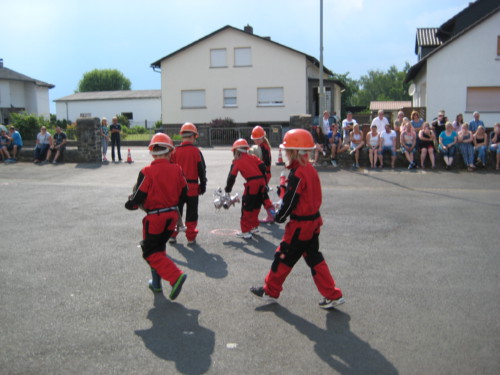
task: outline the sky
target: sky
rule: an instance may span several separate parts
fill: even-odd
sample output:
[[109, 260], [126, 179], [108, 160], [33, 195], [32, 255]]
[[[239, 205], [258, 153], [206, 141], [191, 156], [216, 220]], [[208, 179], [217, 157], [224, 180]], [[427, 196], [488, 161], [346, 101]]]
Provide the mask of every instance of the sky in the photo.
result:
[[[273, 41], [320, 59], [320, 0], [140, 0], [0, 0], [0, 12], [2, 19], [0, 26], [0, 58], [4, 58], [4, 67], [56, 86], [49, 91], [51, 113], [55, 113], [55, 100], [74, 93], [84, 73], [96, 69], [117, 69], [130, 79], [134, 90], [161, 89], [160, 74], [152, 70], [151, 63], [227, 25], [242, 29], [247, 25], [252, 25], [255, 35], [271, 37]], [[467, 6], [470, 0], [323, 0], [323, 65], [337, 74], [349, 73], [349, 78], [358, 79], [372, 70], [386, 71], [393, 65], [402, 70], [406, 61], [413, 65], [418, 61], [414, 52], [416, 29], [422, 27], [438, 27]]]

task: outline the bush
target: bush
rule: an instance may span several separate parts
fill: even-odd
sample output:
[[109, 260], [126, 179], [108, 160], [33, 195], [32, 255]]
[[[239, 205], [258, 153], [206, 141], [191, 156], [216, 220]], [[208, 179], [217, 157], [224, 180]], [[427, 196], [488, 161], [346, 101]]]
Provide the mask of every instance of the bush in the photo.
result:
[[234, 121], [230, 118], [226, 118], [220, 118], [214, 119], [210, 122], [209, 126], [213, 128], [222, 128], [235, 127], [235, 125]]
[[161, 120], [157, 120], [159, 121], [156, 121], [154, 125], [155, 129], [163, 128], [162, 127], [163, 125]]
[[11, 113], [11, 123], [19, 132], [24, 139], [35, 139], [42, 126], [46, 126], [47, 129], [52, 128], [51, 123], [42, 116], [37, 117], [36, 115], [24, 113]]

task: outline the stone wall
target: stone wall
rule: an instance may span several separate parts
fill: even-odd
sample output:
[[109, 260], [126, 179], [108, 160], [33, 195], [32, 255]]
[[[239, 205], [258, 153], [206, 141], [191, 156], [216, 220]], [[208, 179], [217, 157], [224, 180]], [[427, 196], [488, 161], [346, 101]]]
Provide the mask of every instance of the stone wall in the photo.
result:
[[290, 129], [299, 128], [301, 128], [309, 130], [311, 129], [312, 121], [312, 116], [309, 114], [301, 114], [299, 115], [291, 115], [290, 118], [290, 124], [289, 122]]
[[100, 128], [100, 119], [96, 117], [94, 118], [78, 118], [76, 122], [77, 124], [76, 132], [77, 138], [78, 158], [79, 158], [78, 162], [94, 162], [101, 163], [102, 159]]

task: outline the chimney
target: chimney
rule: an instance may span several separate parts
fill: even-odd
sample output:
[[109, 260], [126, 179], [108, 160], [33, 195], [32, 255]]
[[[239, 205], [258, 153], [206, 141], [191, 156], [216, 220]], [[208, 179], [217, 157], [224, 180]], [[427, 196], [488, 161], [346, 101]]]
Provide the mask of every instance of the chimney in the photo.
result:
[[244, 28], [244, 30], [245, 32], [253, 35], [253, 27], [247, 24]]
[[0, 59], [0, 68], [3, 68], [3, 59]]

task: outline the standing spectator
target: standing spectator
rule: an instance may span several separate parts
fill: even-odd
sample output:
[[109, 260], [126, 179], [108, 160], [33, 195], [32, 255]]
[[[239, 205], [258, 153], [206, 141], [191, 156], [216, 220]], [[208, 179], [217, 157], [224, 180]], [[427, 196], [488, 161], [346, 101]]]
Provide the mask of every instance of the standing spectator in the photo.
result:
[[461, 130], [462, 125], [464, 124], [463, 117], [462, 113], [460, 113], [456, 116], [456, 120], [452, 123], [454, 130], [458, 134]]
[[456, 145], [458, 141], [458, 137], [457, 133], [453, 130], [453, 126], [451, 122], [447, 122], [445, 126], [445, 131], [441, 132], [439, 136], [439, 150], [442, 155], [446, 165], [446, 169], [450, 170], [453, 163], [454, 157], [456, 150]]
[[478, 130], [479, 126], [485, 126], [483, 121], [481, 119], [480, 121], [480, 116], [479, 112], [475, 111], [473, 114], [473, 116], [474, 120], [470, 121], [469, 124], [469, 130], [474, 133]]
[[473, 136], [472, 132], [469, 131], [467, 122], [461, 126], [461, 130], [458, 133], [458, 144], [459, 150], [462, 155], [464, 162], [468, 169], [468, 171], [472, 171], [475, 169], [474, 160], [474, 153]]
[[420, 163], [421, 168], [424, 169], [425, 167], [425, 161], [427, 154], [431, 162], [432, 169], [435, 169], [435, 157], [434, 153], [435, 149], [435, 135], [428, 122], [424, 122], [420, 131], [418, 135], [419, 139]]
[[244, 185], [244, 192], [242, 198], [242, 203], [240, 224], [241, 232], [235, 236], [246, 239], [252, 238], [252, 234], [257, 233], [259, 224], [258, 215], [263, 202], [262, 197], [263, 190], [266, 189], [266, 169], [264, 164], [258, 157], [248, 154], [249, 145], [246, 140], [240, 138], [233, 143], [232, 150], [234, 157], [226, 183], [225, 190], [226, 194], [231, 193], [233, 187], [238, 173], [240, 173], [246, 181]]
[[496, 171], [500, 170], [500, 123], [496, 123], [493, 130], [490, 135], [490, 151], [495, 154], [496, 154]]
[[5, 136], [8, 138], [7, 152], [8, 151], [12, 152], [12, 157], [6, 160], [5, 162], [8, 163], [15, 163], [17, 160], [17, 156], [23, 146], [23, 142], [20, 133], [16, 130], [14, 126], [10, 126], [9, 129], [9, 134]]
[[381, 108], [378, 112], [378, 117], [374, 118], [371, 124], [373, 125], [374, 123], [377, 127], [377, 131], [380, 133], [383, 133], [387, 124], [390, 128], [390, 124], [386, 117], [384, 117], [384, 112]]
[[[391, 129], [390, 123], [385, 124], [385, 129], [381, 134], [380, 132], [380, 137], [381, 147], [379, 147], [379, 168], [383, 167], [383, 155], [385, 151], [390, 151], [391, 155], [391, 166], [394, 170], [395, 166], [396, 156], [396, 141], [397, 135], [395, 131]], [[378, 126], [377, 125], [372, 123], [372, 125]]]
[[9, 143], [9, 139], [7, 136], [6, 131], [2, 129], [0, 132], [0, 155], [2, 158], [4, 162], [5, 162], [10, 159], [10, 155], [7, 149]]
[[114, 163], [115, 161], [115, 145], [117, 151], [118, 161], [120, 162], [122, 161], [121, 152], [121, 126], [118, 122], [118, 119], [115, 115], [112, 119], [112, 123], [109, 128], [111, 135], [112, 160]]
[[349, 137], [350, 133], [353, 129], [354, 124], [357, 124], [357, 122], [354, 118], [353, 120], [353, 116], [352, 112], [347, 112], [346, 118], [342, 122], [343, 143], [343, 146], [344, 144], [346, 150], [349, 149], [350, 145], [350, 139]]
[[333, 167], [337, 167], [337, 165], [336, 156], [340, 153], [344, 151], [343, 148], [342, 139], [342, 135], [340, 131], [339, 132], [338, 124], [334, 123], [331, 128], [332, 130], [328, 133], [328, 137], [331, 149], [331, 163]]
[[445, 112], [441, 110], [438, 114], [437, 118], [432, 121], [431, 125], [433, 129], [437, 139], [439, 139], [441, 132], [445, 130], [447, 119], [445, 116]]
[[143, 219], [143, 239], [140, 243], [144, 258], [151, 268], [153, 279], [149, 281], [149, 288], [154, 292], [162, 292], [161, 278], [168, 281], [172, 287], [169, 298], [174, 301], [179, 294], [187, 277], [166, 254], [166, 243], [174, 230], [178, 219], [178, 204], [187, 194], [187, 184], [179, 165], [170, 162], [170, 158], [174, 149], [173, 141], [166, 134], [158, 133], [153, 136], [149, 145], [149, 150], [154, 160], [151, 164], [143, 168], [139, 173], [133, 194], [128, 197], [125, 208], [129, 210], [136, 210], [141, 205], [147, 214]]
[[350, 148], [350, 155], [354, 155], [354, 159], [353, 168], [359, 168], [359, 153], [362, 148], [363, 148], [364, 144], [363, 135], [361, 131], [360, 132], [360, 128], [359, 124], [354, 124], [353, 129], [350, 134], [351, 143]]
[[409, 163], [408, 169], [412, 169], [416, 168], [416, 164], [414, 158], [415, 157], [416, 145], [417, 136], [412, 123], [408, 121], [404, 124], [404, 129], [401, 133], [400, 139], [401, 147], [401, 151], [407, 159]]
[[324, 111], [323, 114], [321, 125], [321, 129], [324, 135], [326, 136], [330, 130], [331, 125], [330, 122], [330, 115], [328, 111]]
[[62, 156], [65, 150], [67, 141], [67, 135], [63, 132], [62, 131], [60, 126], [58, 126], [57, 125], [55, 134], [54, 134], [52, 146], [49, 148], [47, 156], [47, 161], [49, 161], [52, 153], [54, 152], [55, 153], [52, 164], [57, 164], [60, 156]]
[[330, 126], [330, 127], [334, 124], [338, 124], [338, 120], [339, 122], [336, 111], [333, 111], [332, 115], [333, 121], [332, 125], [331, 123]]
[[474, 134], [474, 146], [475, 152], [477, 156], [477, 160], [476, 165], [483, 167], [486, 167], [487, 148], [488, 144], [488, 138], [483, 125], [479, 125], [476, 132]]
[[369, 157], [371, 168], [376, 168], [377, 161], [379, 148], [380, 146], [380, 135], [377, 130], [377, 126], [375, 124], [371, 125], [371, 131], [367, 133], [366, 139], [366, 143], [368, 150]]
[[287, 167], [290, 171], [285, 194], [282, 205], [276, 215], [276, 221], [283, 224], [290, 215], [290, 219], [286, 226], [282, 240], [276, 251], [270, 270], [265, 278], [264, 285], [259, 287], [253, 287], [249, 290], [256, 296], [266, 301], [275, 301], [279, 297], [286, 279], [299, 259], [303, 258], [311, 270], [312, 276], [318, 291], [323, 297], [319, 304], [319, 308], [328, 309], [343, 304], [345, 300], [340, 289], [336, 287], [335, 281], [323, 256], [319, 249], [319, 239], [320, 229], [323, 223], [319, 210], [322, 202], [321, 184], [317, 171], [310, 165], [308, 152], [314, 149], [315, 145], [310, 133], [303, 129], [294, 129], [287, 132], [280, 147], [285, 150], [288, 161]]
[[52, 139], [51, 134], [47, 131], [45, 126], [42, 126], [36, 138], [36, 144], [34, 152], [34, 163], [48, 162], [48, 152], [50, 147], [52, 147]]
[[[268, 185], [270, 181], [271, 177], [271, 166], [272, 162], [271, 157], [271, 146], [269, 141], [264, 130], [261, 126], [258, 125], [253, 128], [251, 135], [251, 138], [260, 149], [260, 155], [262, 155], [261, 159], [264, 163], [266, 168], [266, 184]], [[275, 212], [274, 205], [270, 199], [268, 193], [268, 187], [263, 191], [263, 201], [264, 207], [267, 212], [267, 217], [260, 221], [264, 223], [269, 223], [274, 222], [274, 218]]]
[[394, 129], [396, 132], [400, 132], [401, 131], [401, 127], [403, 124], [404, 113], [403, 111], [399, 111], [397, 117], [397, 118], [394, 122]]
[[106, 156], [107, 153], [108, 143], [110, 141], [108, 125], [107, 126], [107, 121], [106, 117], [103, 117], [101, 121], [101, 131], [100, 135], [101, 135], [102, 156], [102, 161], [107, 162], [108, 160]]
[[[179, 203], [179, 214], [182, 218], [183, 213], [184, 203], [186, 204], [186, 218], [184, 223], [186, 227], [186, 237], [189, 244], [195, 244], [198, 231], [197, 227], [198, 219], [198, 211], [199, 195], [205, 194], [207, 181], [206, 174], [206, 164], [202, 153], [195, 145], [195, 140], [198, 136], [198, 132], [196, 126], [191, 123], [184, 123], [179, 131], [182, 138], [182, 143], [175, 148], [175, 153], [171, 156], [171, 161], [178, 164], [181, 168], [188, 184], [187, 198]], [[175, 243], [178, 232], [174, 231], [169, 241], [171, 243]]]

